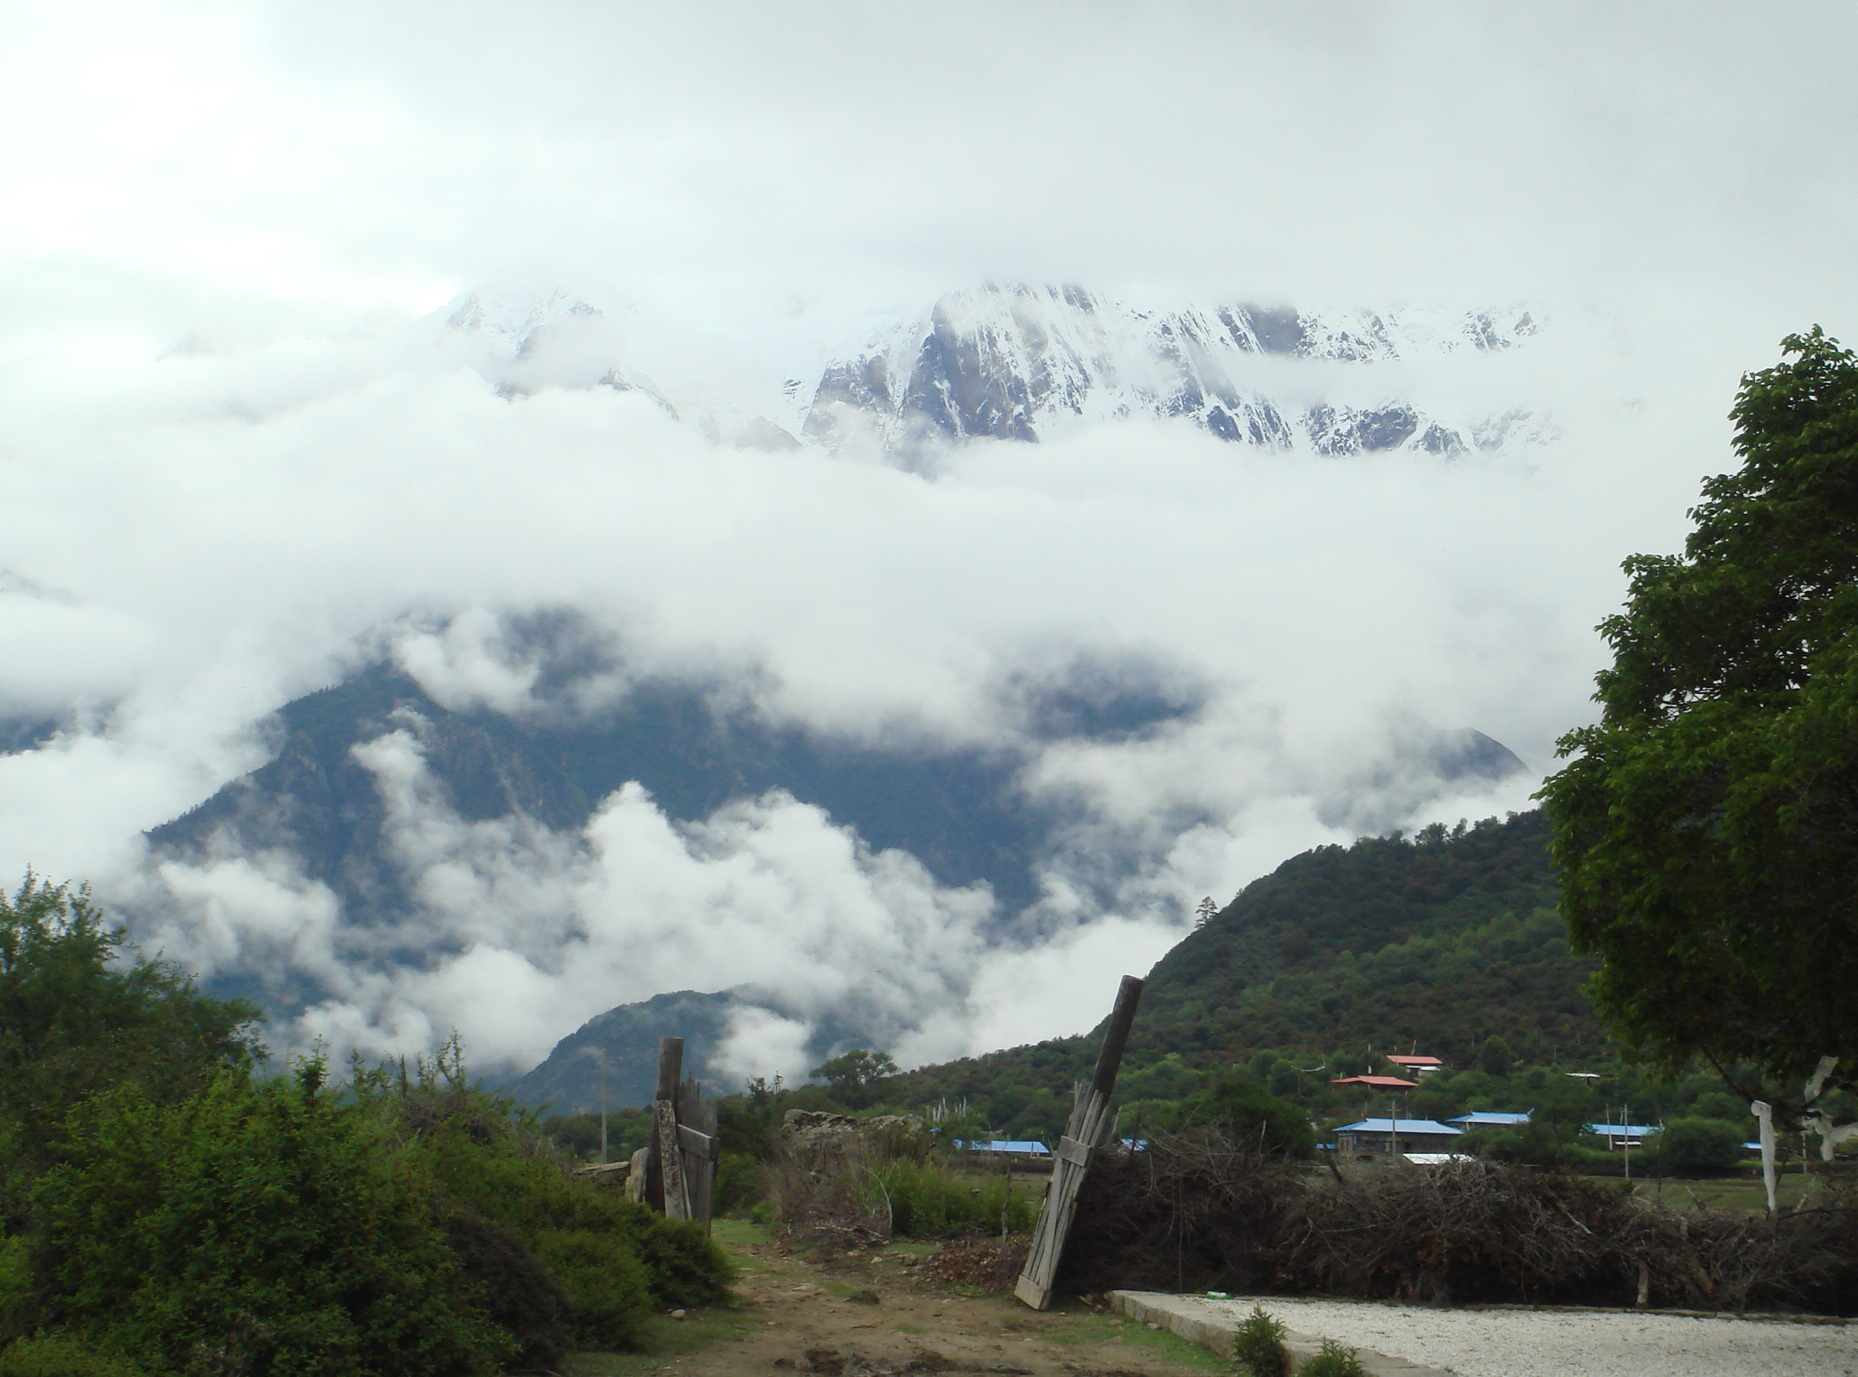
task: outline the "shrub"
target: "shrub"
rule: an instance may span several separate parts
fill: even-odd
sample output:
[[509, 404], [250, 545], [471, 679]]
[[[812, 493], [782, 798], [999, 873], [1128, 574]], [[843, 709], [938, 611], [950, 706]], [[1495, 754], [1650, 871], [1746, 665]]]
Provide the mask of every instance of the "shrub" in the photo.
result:
[[[452, 1201], [466, 1206], [507, 1230], [533, 1250], [544, 1237], [576, 1232], [614, 1237], [644, 1266], [628, 1273], [641, 1287], [641, 1317], [653, 1302], [663, 1308], [687, 1308], [723, 1300], [734, 1273], [726, 1256], [695, 1224], [668, 1220], [612, 1189], [570, 1179], [555, 1162], [539, 1157], [522, 1157], [506, 1146], [484, 1147], [460, 1130], [442, 1126], [411, 1152], [414, 1159]], [[549, 1265], [572, 1305], [574, 1295], [606, 1295], [603, 1326], [622, 1311], [608, 1285], [631, 1284], [578, 1275], [582, 1260], [593, 1255], [586, 1249], [559, 1250]], [[583, 1321], [575, 1316], [570, 1324], [578, 1329]], [[636, 1346], [639, 1334], [623, 1342]]]
[[1742, 1157], [1746, 1131], [1733, 1122], [1702, 1117], [1689, 1117], [1671, 1120], [1654, 1142], [1666, 1171], [1719, 1171], [1735, 1167]]
[[515, 1366], [526, 1371], [552, 1370], [573, 1345], [569, 1327], [570, 1301], [554, 1275], [540, 1259], [514, 1235], [470, 1209], [455, 1206], [445, 1212], [441, 1226], [468, 1282], [476, 1287], [490, 1319], [509, 1335], [518, 1347]]
[[110, 1343], [160, 1369], [237, 1361], [248, 1373], [319, 1377], [459, 1377], [498, 1372], [514, 1346], [481, 1310], [425, 1200], [389, 1162], [359, 1116], [342, 1112], [317, 1091], [319, 1067], [295, 1081], [254, 1085], [237, 1073], [222, 1073], [204, 1093], [171, 1106], [156, 1105], [131, 1086], [79, 1108], [57, 1164], [39, 1180], [32, 1197], [45, 1227], [40, 1256], [53, 1284], [46, 1317], [56, 1326], [93, 1329]]
[[537, 1254], [559, 1280], [570, 1308], [570, 1326], [576, 1342], [592, 1348], [639, 1348], [651, 1306], [646, 1270], [622, 1234], [612, 1230], [573, 1229], [544, 1231], [534, 1240]]
[[1356, 1349], [1345, 1346], [1333, 1340], [1324, 1340], [1319, 1351], [1298, 1369], [1297, 1377], [1367, 1377]]
[[1285, 1326], [1264, 1311], [1260, 1305], [1255, 1304], [1252, 1312], [1236, 1329], [1233, 1346], [1233, 1355], [1241, 1377], [1289, 1377], [1289, 1356], [1285, 1343]]

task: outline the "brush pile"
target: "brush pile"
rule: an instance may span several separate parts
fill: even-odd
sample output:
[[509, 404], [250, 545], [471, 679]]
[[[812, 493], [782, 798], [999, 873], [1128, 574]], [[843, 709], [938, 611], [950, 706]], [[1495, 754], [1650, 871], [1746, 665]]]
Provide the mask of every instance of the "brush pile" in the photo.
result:
[[1005, 1239], [973, 1239], [942, 1244], [923, 1269], [923, 1275], [929, 1280], [946, 1285], [970, 1286], [993, 1292], [1006, 1293], [1012, 1291], [1025, 1264], [1030, 1240], [1024, 1236]]
[[1312, 1294], [1439, 1303], [1513, 1302], [1672, 1307], [1707, 1310], [1794, 1309], [1858, 1314], [1858, 1202], [1828, 1193], [1817, 1206], [1772, 1219], [1726, 1211], [1673, 1209], [1569, 1174], [1531, 1172], [1479, 1162], [1388, 1168], [1316, 1180], [1295, 1163], [1263, 1157], [1206, 1135], [1153, 1138], [1145, 1152], [1099, 1155], [1086, 1178], [1058, 1282], [1073, 1295], [1119, 1288]]

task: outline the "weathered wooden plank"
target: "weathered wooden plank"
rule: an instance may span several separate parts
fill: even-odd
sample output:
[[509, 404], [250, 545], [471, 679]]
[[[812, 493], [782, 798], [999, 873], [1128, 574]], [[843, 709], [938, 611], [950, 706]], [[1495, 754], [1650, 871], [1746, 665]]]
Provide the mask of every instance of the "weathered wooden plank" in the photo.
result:
[[1035, 1227], [1026, 1262], [1015, 1288], [1015, 1296], [1030, 1307], [1041, 1311], [1050, 1304], [1052, 1285], [1075, 1212], [1077, 1195], [1095, 1148], [1100, 1144], [1108, 1124], [1110, 1098], [1144, 982], [1136, 977], [1124, 976], [1090, 1084], [1074, 1086], [1074, 1107], [1054, 1159], [1053, 1174]]
[[1059, 1159], [1073, 1164], [1081, 1168], [1088, 1168], [1092, 1151], [1091, 1147], [1068, 1136], [1060, 1138], [1059, 1145], [1054, 1155]]
[[676, 1121], [674, 1102], [668, 1099], [655, 1101], [654, 1108], [657, 1129], [656, 1138], [661, 1168], [664, 1212], [668, 1219], [691, 1219], [691, 1208], [684, 1165], [684, 1155], [679, 1143], [679, 1126]]
[[[655, 1103], [670, 1104], [674, 1123], [676, 1119], [675, 1103], [681, 1078], [683, 1039], [676, 1037], [662, 1037], [661, 1042]], [[647, 1164], [645, 1196], [647, 1203], [661, 1212], [668, 1213], [665, 1188], [666, 1154], [662, 1146], [663, 1135], [655, 1130], [647, 1146], [651, 1149]]]
[[676, 1102], [680, 1141], [691, 1217], [709, 1231], [713, 1209], [713, 1192], [718, 1150], [713, 1124], [714, 1110], [703, 1099], [701, 1082], [691, 1078], [680, 1083]]

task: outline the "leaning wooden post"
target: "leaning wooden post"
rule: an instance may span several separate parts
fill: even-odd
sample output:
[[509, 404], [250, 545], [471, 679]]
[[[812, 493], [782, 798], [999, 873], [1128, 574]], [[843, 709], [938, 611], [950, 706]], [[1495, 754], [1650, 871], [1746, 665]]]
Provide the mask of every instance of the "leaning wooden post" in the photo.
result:
[[690, 1214], [677, 1129], [676, 1099], [681, 1073], [683, 1038], [663, 1037], [661, 1041], [657, 1088], [653, 1105], [655, 1129], [651, 1142], [652, 1151], [648, 1163], [647, 1196], [650, 1203], [671, 1218], [686, 1219]]
[[1074, 1109], [1055, 1155], [1052, 1178], [1035, 1227], [1026, 1263], [1015, 1289], [1016, 1297], [1035, 1310], [1045, 1309], [1050, 1302], [1052, 1285], [1076, 1208], [1077, 1195], [1094, 1149], [1099, 1146], [1108, 1123], [1108, 1104], [1144, 984], [1143, 980], [1124, 976], [1091, 1082], [1074, 1086]]

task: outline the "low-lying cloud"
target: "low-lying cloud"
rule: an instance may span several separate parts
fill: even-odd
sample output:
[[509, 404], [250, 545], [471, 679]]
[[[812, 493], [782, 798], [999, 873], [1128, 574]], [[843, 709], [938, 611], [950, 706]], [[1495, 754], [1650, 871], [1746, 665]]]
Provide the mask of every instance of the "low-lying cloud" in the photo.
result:
[[[1627, 553], [1676, 548], [1699, 477], [1731, 466], [1725, 415], [1737, 380], [1794, 328], [1858, 334], [1848, 177], [1858, 19], [1831, 5], [1777, 19], [1733, 6], [1551, 12], [1367, 5], [771, 11], [766, 6], [424, 6], [160, 4], [10, 13], [0, 107], [23, 130], [0, 192], [0, 742], [0, 870], [91, 880], [152, 950], [278, 992], [279, 1042], [414, 1050], [456, 1023], [487, 1062], [519, 1066], [592, 1012], [659, 989], [779, 980], [788, 1003], [739, 1020], [728, 1048], [735, 1071], [792, 1070], [825, 1011], [849, 1007], [907, 1060], [1077, 1029], [1177, 934], [1201, 894], [1222, 898], [1303, 846], [1522, 805], [1563, 730], [1583, 719]], [[737, 710], [826, 735], [1012, 751], [1027, 798], [1065, 805], [1037, 904], [1015, 914], [775, 792], [676, 823], [636, 788], [617, 791], [582, 828], [461, 817], [433, 783], [413, 719], [362, 745], [415, 906], [385, 917], [345, 905], [285, 849], [152, 856], [142, 836], [269, 758], [279, 706], [389, 656], [441, 703], [558, 720], [598, 713], [653, 676], [705, 682]], [[1077, 282], [1127, 300], [1537, 308], [1549, 327], [1501, 357], [1329, 372], [1321, 389], [1365, 404], [1419, 393], [1468, 421], [1524, 406], [1559, 438], [1455, 460], [1262, 452], [1164, 421], [1081, 421], [1037, 445], [978, 443], [938, 456], [933, 476], [747, 432], [758, 415], [789, 427], [812, 379], [949, 291], [988, 281]], [[599, 306], [534, 350], [446, 325], [446, 301], [506, 281], [519, 301], [565, 288]], [[1529, 772], [1505, 783], [1439, 776], [1433, 733], [1470, 726], [1514, 749]]]
[[[402, 338], [324, 341], [323, 387], [260, 405], [263, 353], [148, 358], [127, 406], [120, 371], [108, 393], [21, 398], [28, 446], [9, 468], [12, 551], [34, 580], [135, 629], [136, 671], [97, 674], [96, 703], [33, 750], [0, 759], [12, 865], [91, 879], [136, 918], [143, 941], [192, 969], [276, 989], [280, 1039], [387, 1053], [421, 1047], [455, 1023], [488, 1063], [520, 1067], [596, 1011], [670, 988], [764, 985], [794, 1027], [847, 1019], [907, 1061], [1087, 1027], [1117, 973], [1143, 969], [1177, 937], [1200, 894], [1224, 897], [1292, 851], [1398, 825], [1522, 806], [1529, 782], [1443, 781], [1424, 753], [1436, 730], [1475, 724], [1541, 768], [1581, 694], [1611, 577], [1578, 511], [1592, 471], [1578, 450], [1446, 465], [1412, 456], [1341, 461], [1230, 446], [1183, 425], [1104, 422], [1037, 447], [982, 443], [955, 453], [934, 479], [810, 449], [773, 454], [714, 443], [635, 392], [549, 386], [513, 395], [433, 346], [429, 324]], [[608, 797], [583, 829], [561, 833], [525, 817], [462, 820], [425, 768], [418, 720], [356, 748], [386, 806], [392, 857], [416, 902], [393, 921], [349, 911], [281, 852], [147, 860], [137, 837], [266, 757], [268, 709], [384, 654], [447, 706], [546, 716], [599, 714], [643, 674], [696, 675], [770, 720], [871, 741], [993, 747], [1022, 752], [1021, 789], [1066, 811], [1033, 908], [1009, 914], [988, 891], [939, 885], [912, 856], [870, 849], [840, 821], [780, 793], [740, 800], [695, 823], [674, 823], [635, 785]], [[733, 1068], [793, 1073], [737, 1037]], [[77, 528], [63, 522], [106, 473], [112, 490]], [[44, 654], [28, 614], [14, 624], [21, 654]], [[275, 367], [298, 383], [304, 344], [293, 341]]]

